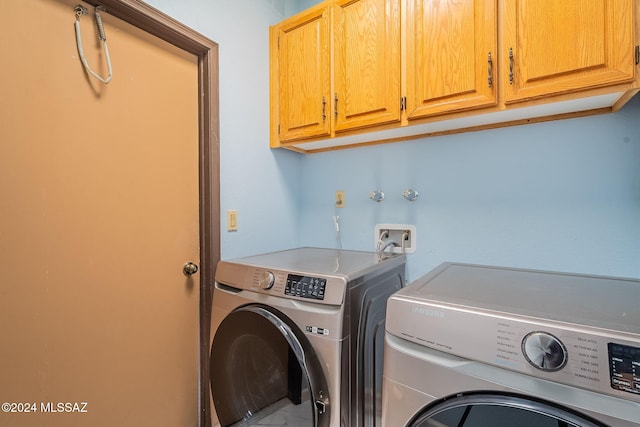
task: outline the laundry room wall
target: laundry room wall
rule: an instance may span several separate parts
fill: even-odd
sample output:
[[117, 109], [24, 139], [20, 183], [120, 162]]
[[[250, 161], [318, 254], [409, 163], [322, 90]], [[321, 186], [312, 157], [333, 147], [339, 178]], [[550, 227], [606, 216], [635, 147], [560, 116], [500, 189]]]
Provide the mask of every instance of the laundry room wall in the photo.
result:
[[[444, 261], [452, 261], [633, 277], [640, 277], [640, 99], [637, 95], [618, 113], [432, 138], [407, 142], [309, 155], [302, 158], [303, 175], [299, 229], [301, 244], [335, 247], [338, 243], [332, 220], [333, 215], [339, 215], [341, 242], [345, 249], [374, 250], [374, 228], [377, 223], [414, 224], [417, 228], [417, 252], [408, 256], [408, 278], [412, 281]], [[346, 191], [345, 208], [334, 209], [335, 190]], [[415, 202], [406, 201], [400, 194], [407, 188], [417, 189], [419, 196]], [[385, 192], [385, 199], [380, 204], [369, 200], [368, 193], [377, 189]]]
[[[220, 78], [222, 258], [227, 258], [299, 246], [339, 247], [332, 216], [340, 216], [341, 244], [346, 249], [373, 250], [375, 223], [407, 223], [417, 226], [417, 252], [408, 256], [408, 279], [415, 279], [445, 260], [633, 277], [640, 276], [640, 95], [631, 101], [619, 113], [431, 138], [399, 143], [308, 155], [268, 148], [269, 105], [268, 26], [318, 2], [311, 0], [244, 0], [238, 3], [224, 0], [151, 0], [147, 2], [220, 44]], [[226, 212], [232, 209], [238, 211], [238, 232], [226, 232]], [[343, 209], [334, 209], [335, 190], [346, 191], [346, 203]], [[376, 188], [386, 192], [385, 200], [377, 204], [368, 199], [368, 193]], [[418, 201], [408, 202], [399, 195], [409, 187], [419, 191]]]

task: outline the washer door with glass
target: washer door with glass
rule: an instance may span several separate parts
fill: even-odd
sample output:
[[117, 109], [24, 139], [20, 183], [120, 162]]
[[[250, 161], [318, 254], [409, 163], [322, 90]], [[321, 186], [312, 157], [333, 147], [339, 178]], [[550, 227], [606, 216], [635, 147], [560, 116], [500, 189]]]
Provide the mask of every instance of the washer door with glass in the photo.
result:
[[408, 425], [412, 427], [514, 427], [606, 427], [605, 425], [581, 415], [547, 402], [513, 394], [500, 394], [479, 393], [475, 394], [461, 394], [444, 399], [430, 405], [421, 411]]
[[211, 391], [216, 413], [221, 426], [284, 425], [329, 427], [330, 407], [326, 380], [317, 357], [307, 339], [291, 320], [282, 313], [271, 307], [256, 304], [241, 307], [230, 313], [220, 324], [213, 339], [210, 361], [210, 379]]

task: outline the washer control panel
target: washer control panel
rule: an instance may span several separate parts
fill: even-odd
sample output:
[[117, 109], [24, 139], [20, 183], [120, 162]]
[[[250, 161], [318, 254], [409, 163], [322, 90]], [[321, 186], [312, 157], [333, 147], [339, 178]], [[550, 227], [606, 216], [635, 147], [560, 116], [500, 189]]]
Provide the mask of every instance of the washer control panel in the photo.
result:
[[[430, 273], [393, 294], [388, 300], [385, 327], [387, 333], [429, 348], [468, 360], [550, 381], [640, 403], [640, 312], [637, 301], [640, 280], [470, 264], [444, 263]], [[475, 371], [475, 364], [467, 368], [482, 378], [492, 379], [498, 372], [489, 367], [484, 373]]]
[[285, 295], [287, 295], [316, 300], [323, 300], [325, 295], [326, 285], [327, 281], [323, 278], [312, 277], [292, 274], [288, 274], [285, 287]]
[[[467, 359], [500, 367], [556, 382], [640, 402], [640, 340], [636, 335], [619, 333], [615, 338], [595, 328], [568, 328], [563, 323], [520, 316], [495, 315], [491, 313], [414, 301], [396, 296], [389, 300], [386, 319], [386, 331], [396, 336], [430, 348]], [[464, 333], [460, 333], [460, 325], [465, 325]]]
[[614, 343], [608, 343], [608, 354], [611, 382], [611, 388], [622, 391], [635, 394], [640, 395], [640, 347], [636, 347]]

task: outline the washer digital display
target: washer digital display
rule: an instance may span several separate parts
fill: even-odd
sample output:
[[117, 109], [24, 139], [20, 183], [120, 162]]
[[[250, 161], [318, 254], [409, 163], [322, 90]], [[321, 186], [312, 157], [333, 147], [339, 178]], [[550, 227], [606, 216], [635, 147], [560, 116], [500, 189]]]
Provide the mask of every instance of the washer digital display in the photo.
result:
[[608, 343], [609, 362], [611, 382], [611, 388], [635, 394], [640, 394], [640, 348], [620, 344]]
[[326, 284], [326, 279], [300, 275], [288, 274], [285, 289], [285, 294], [293, 296], [312, 299], [322, 300], [324, 299]]

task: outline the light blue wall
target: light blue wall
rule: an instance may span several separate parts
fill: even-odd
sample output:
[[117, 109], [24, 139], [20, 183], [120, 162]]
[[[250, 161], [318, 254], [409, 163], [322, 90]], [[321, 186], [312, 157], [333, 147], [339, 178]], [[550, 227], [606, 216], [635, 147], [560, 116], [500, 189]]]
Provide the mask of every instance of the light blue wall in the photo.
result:
[[[337, 211], [341, 220], [341, 236], [344, 249], [374, 250], [374, 227], [376, 223], [409, 223], [417, 226], [417, 252], [408, 256], [408, 276], [412, 281], [445, 260], [621, 276], [640, 277], [640, 98], [636, 97], [620, 113], [440, 137], [408, 142], [305, 156], [301, 161], [304, 175], [299, 231], [302, 245], [336, 246], [332, 217]], [[346, 207], [338, 210], [332, 206], [336, 189], [346, 190]], [[408, 202], [400, 194], [407, 188], [416, 188], [420, 195], [416, 202]], [[384, 202], [376, 203], [368, 199], [369, 192], [379, 188], [387, 194]]]
[[[415, 279], [442, 261], [460, 261], [632, 277], [640, 277], [640, 96], [614, 114], [501, 129], [304, 156], [284, 150], [268, 149], [269, 115], [268, 26], [315, 2], [311, 0], [185, 0], [149, 0], [149, 3], [220, 44], [220, 79], [222, 258], [227, 258], [299, 246], [338, 246], [331, 217], [336, 213], [340, 216], [342, 241], [344, 249], [372, 250], [375, 223], [411, 223], [417, 226], [417, 252], [409, 256], [408, 279]], [[226, 232], [226, 210], [235, 208], [239, 213], [239, 232]], [[338, 210], [333, 208], [334, 191], [346, 190], [346, 208]], [[399, 194], [410, 186], [421, 192], [417, 202], [406, 202]], [[380, 188], [387, 194], [380, 205], [368, 200], [369, 191]]]
[[300, 10], [304, 10], [316, 5], [321, 1], [319, 0], [298, 0], [299, 11]]

